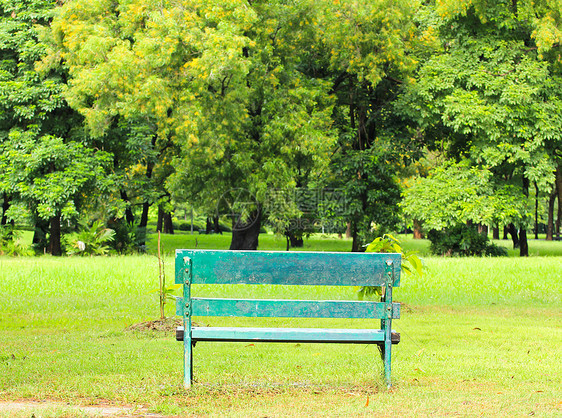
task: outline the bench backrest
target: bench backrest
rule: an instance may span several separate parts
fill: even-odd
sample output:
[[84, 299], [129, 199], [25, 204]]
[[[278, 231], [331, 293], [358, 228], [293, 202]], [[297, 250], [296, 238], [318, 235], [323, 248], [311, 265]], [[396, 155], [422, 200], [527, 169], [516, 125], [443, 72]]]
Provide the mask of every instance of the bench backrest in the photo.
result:
[[399, 304], [394, 304], [390, 298], [384, 302], [360, 301], [343, 301], [244, 299], [191, 298], [191, 284], [305, 285], [348, 286], [381, 286], [387, 289], [399, 286], [401, 254], [361, 253], [232, 251], [202, 250], [176, 250], [176, 284], [184, 284], [184, 297], [177, 302], [177, 314], [182, 315], [187, 311], [189, 316], [285, 317], [332, 318], [399, 318]]

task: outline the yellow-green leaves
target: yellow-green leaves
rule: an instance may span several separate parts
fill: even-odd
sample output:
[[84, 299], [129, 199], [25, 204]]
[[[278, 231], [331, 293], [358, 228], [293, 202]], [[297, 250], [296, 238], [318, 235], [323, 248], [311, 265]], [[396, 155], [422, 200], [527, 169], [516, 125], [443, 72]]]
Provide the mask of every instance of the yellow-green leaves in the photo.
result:
[[148, 117], [156, 120], [160, 136], [174, 135], [176, 130], [190, 126], [186, 116], [196, 115], [197, 110], [192, 108], [195, 98], [212, 86], [220, 85], [225, 79], [249, 71], [241, 51], [250, 43], [243, 33], [256, 18], [253, 12], [244, 2], [232, 1], [222, 4], [200, 0], [152, 2], [137, 0], [123, 0], [116, 2], [101, 0], [70, 1], [59, 9], [52, 26], [53, 54], [58, 54], [64, 59], [72, 77], [67, 94], [69, 102], [85, 116], [92, 133], [99, 135], [104, 134], [117, 114], [125, 118]]
[[416, 274], [421, 277], [423, 274], [423, 265], [420, 259], [414, 251], [404, 251], [401, 246], [401, 242], [391, 234], [386, 234], [382, 236], [375, 238], [365, 249], [366, 252], [384, 253], [398, 253], [402, 255], [402, 270], [408, 274]]
[[[401, 271], [409, 275], [417, 275], [422, 278], [424, 270], [422, 260], [417, 255], [415, 251], [404, 251], [401, 246], [401, 242], [391, 234], [386, 234], [382, 236], [375, 238], [365, 249], [366, 252], [384, 253], [396, 253], [401, 254]], [[361, 300], [364, 296], [374, 295], [379, 296], [381, 292], [380, 287], [364, 286], [359, 289], [358, 295]]]
[[525, 199], [521, 188], [501, 182], [495, 182], [492, 171], [483, 168], [469, 167], [466, 160], [464, 164], [448, 164], [444, 166], [434, 167], [432, 174], [428, 177], [419, 179], [403, 192], [403, 200], [401, 204], [406, 215], [422, 222], [427, 230], [445, 228], [468, 222], [476, 224], [496, 224], [521, 223], [526, 215], [530, 214], [532, 209]]
[[330, 55], [330, 65], [338, 71], [346, 71], [352, 74], [357, 74], [361, 80], [367, 80], [375, 86], [385, 76], [390, 72], [406, 72], [412, 69], [416, 62], [411, 52], [411, 43], [414, 35], [413, 16], [419, 5], [416, 0], [388, 1], [325, 0], [324, 0], [316, 5], [324, 10], [319, 19], [319, 23], [323, 30], [323, 38]]

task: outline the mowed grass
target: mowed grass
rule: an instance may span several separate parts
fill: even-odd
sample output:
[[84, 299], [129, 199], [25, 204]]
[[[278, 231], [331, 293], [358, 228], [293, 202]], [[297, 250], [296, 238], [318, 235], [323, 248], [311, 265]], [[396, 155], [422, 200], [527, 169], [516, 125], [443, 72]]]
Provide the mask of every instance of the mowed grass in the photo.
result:
[[[215, 234], [208, 235], [204, 234], [179, 232], [172, 235], [161, 235], [163, 252], [171, 256], [177, 248], [192, 249], [211, 249], [228, 250], [231, 242], [231, 233]], [[300, 248], [291, 248], [290, 251], [333, 251], [337, 252], [346, 251], [351, 251], [352, 244], [352, 240], [344, 237], [339, 238], [337, 234], [316, 234], [304, 239], [304, 246]], [[285, 251], [287, 244], [286, 237], [280, 234], [264, 233], [259, 235], [259, 245], [258, 249], [264, 251]], [[147, 245], [149, 253], [155, 254], [157, 247], [157, 236], [150, 233]]]
[[[176, 248], [195, 249], [229, 249], [231, 238], [231, 233], [205, 235], [196, 233], [192, 234], [180, 231], [172, 235], [162, 235], [162, 250], [169, 255], [173, 255]], [[291, 248], [290, 251], [351, 251], [353, 241], [349, 238], [341, 237], [336, 234], [315, 234], [304, 238], [304, 246], [300, 248]], [[543, 257], [562, 256], [562, 241], [550, 241], [529, 239], [529, 256], [534, 257]], [[405, 250], [415, 251], [421, 256], [427, 257], [431, 256], [429, 248], [430, 244], [428, 239], [413, 239], [411, 234], [406, 235], [402, 234], [397, 236]], [[259, 235], [259, 250], [270, 251], [286, 251], [286, 237], [279, 234], [268, 233]], [[514, 249], [511, 240], [495, 240], [494, 243], [506, 248], [510, 257], [519, 257], [519, 249]], [[156, 235], [150, 234], [147, 245], [149, 253], [156, 254], [157, 240]]]
[[[199, 343], [194, 350], [196, 387], [189, 392], [182, 388], [182, 347], [171, 332], [125, 330], [130, 325], [159, 318], [156, 294], [158, 265], [155, 256], [140, 256], [88, 258], [0, 258], [0, 400], [52, 400], [81, 406], [101, 404], [136, 406], [167, 416], [451, 416], [554, 416], [562, 414], [562, 374], [560, 358], [562, 346], [562, 257], [479, 259], [424, 258], [428, 273], [422, 278], [404, 277], [395, 298], [403, 303], [402, 318], [393, 324], [402, 335], [402, 342], [393, 349], [393, 389], [387, 391], [381, 378], [382, 366], [376, 347], [361, 345]], [[200, 286], [194, 292], [211, 295], [252, 294], [257, 297], [356, 298], [356, 288], [243, 286], [222, 287]], [[274, 319], [261, 321], [260, 325], [277, 326], [370, 327], [378, 325], [358, 320], [324, 320], [312, 323], [304, 320]], [[195, 318], [206, 325], [243, 324], [250, 320]], [[173, 280], [173, 257], [166, 257], [168, 282]], [[0, 416], [14, 416], [14, 411], [0, 411]], [[170, 304], [167, 315], [174, 315]]]

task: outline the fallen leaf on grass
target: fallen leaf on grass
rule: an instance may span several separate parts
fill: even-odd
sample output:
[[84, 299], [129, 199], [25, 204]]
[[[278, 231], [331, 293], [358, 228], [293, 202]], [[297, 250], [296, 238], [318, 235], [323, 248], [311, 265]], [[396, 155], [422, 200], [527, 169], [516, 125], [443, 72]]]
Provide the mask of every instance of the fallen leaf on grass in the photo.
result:
[[368, 407], [369, 405], [369, 398], [368, 396], [366, 402], [365, 407]]
[[476, 328], [473, 328], [473, 330], [480, 330], [482, 329], [478, 327], [474, 327]]
[[253, 347], [256, 345], [252, 343], [253, 344], [249, 344], [244, 347]]

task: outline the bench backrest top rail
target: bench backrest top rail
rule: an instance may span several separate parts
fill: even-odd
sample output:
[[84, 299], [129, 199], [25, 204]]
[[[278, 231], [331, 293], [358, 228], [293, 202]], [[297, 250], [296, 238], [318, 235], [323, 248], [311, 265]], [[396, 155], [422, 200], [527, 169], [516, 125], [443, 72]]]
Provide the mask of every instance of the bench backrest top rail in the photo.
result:
[[207, 250], [176, 250], [176, 283], [183, 284], [183, 271], [191, 262], [191, 284], [259, 284], [282, 285], [317, 285], [340, 286], [383, 286], [387, 279], [386, 271], [387, 262], [392, 264], [393, 278], [392, 287], [399, 286], [401, 255], [394, 253], [381, 254], [377, 253], [296, 252]]
[[[316, 318], [350, 318], [379, 319], [388, 318], [387, 306], [384, 302], [361, 301], [334, 301], [324, 300], [242, 299], [198, 298], [191, 298], [191, 316], [241, 317]], [[400, 303], [392, 303], [392, 318], [400, 318]], [[181, 297], [176, 306], [177, 315], [183, 315], [185, 303]]]

